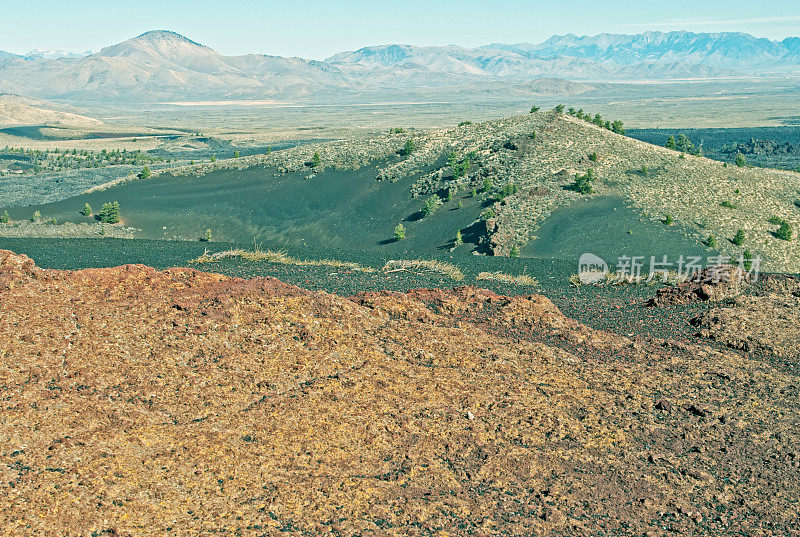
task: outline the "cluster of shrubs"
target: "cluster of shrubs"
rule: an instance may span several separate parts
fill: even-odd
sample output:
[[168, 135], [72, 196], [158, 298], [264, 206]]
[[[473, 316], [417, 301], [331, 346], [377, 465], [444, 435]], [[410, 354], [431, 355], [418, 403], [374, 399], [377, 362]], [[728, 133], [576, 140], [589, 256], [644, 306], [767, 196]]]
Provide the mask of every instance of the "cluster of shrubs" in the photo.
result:
[[779, 226], [777, 230], [774, 232], [774, 236], [777, 238], [788, 241], [792, 240], [793, 230], [791, 224], [787, 221], [780, 218], [776, 216], [774, 216], [769, 219], [769, 223]]
[[120, 207], [119, 202], [115, 201], [113, 202], [108, 202], [103, 204], [99, 213], [98, 212], [97, 218], [103, 223], [114, 224], [120, 222]]
[[616, 133], [623, 135], [625, 134], [625, 130], [623, 126], [623, 122], [618, 120], [613, 121], [606, 120], [598, 113], [593, 116], [588, 113], [584, 113], [583, 109], [576, 110], [572, 107], [570, 107], [567, 113], [572, 116], [579, 118]]
[[594, 170], [590, 168], [585, 175], [576, 176], [575, 181], [572, 185], [567, 186], [566, 189], [574, 191], [583, 194], [591, 194], [593, 190], [592, 182], [597, 178]]
[[460, 159], [456, 157], [455, 153], [451, 153], [449, 158], [447, 164], [453, 171], [453, 177], [457, 179], [463, 176], [468, 172], [472, 165], [472, 160], [473, 154], [471, 153]]
[[397, 154], [404, 155], [408, 155], [412, 153], [416, 148], [416, 146], [415, 142], [411, 139], [410, 139], [405, 142], [405, 143], [404, 147], [399, 150]]
[[677, 138], [671, 135], [666, 139], [665, 147], [683, 153], [687, 153], [691, 155], [700, 156], [702, 155], [702, 142], [699, 146], [695, 146], [688, 137], [683, 134], [679, 134]]

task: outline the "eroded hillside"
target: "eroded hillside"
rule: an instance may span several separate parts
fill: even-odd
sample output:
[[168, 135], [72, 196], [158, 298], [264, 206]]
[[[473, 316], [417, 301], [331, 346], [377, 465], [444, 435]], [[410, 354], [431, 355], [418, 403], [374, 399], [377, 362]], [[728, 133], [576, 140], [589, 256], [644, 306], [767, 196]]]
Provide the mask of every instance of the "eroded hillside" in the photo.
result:
[[[357, 168], [381, 162], [375, 174], [379, 180], [392, 181], [417, 174], [410, 194], [421, 197], [471, 195], [482, 198], [486, 209], [477, 224], [485, 228], [489, 249], [496, 255], [508, 255], [515, 245], [520, 247], [534, 239], [538, 225], [556, 209], [591, 195], [622, 195], [654, 222], [676, 224], [702, 242], [713, 236], [716, 250], [737, 258], [745, 249], [764, 258], [764, 266], [770, 270], [796, 272], [800, 266], [800, 173], [786, 171], [737, 166], [641, 142], [564, 113], [547, 111], [476, 124], [467, 122], [454, 128], [364, 135], [323, 143], [300, 146], [263, 155], [183, 168], [176, 173], [203, 173], [225, 167], [265, 166], [283, 171], [307, 170], [310, 178], [327, 167]], [[590, 194], [575, 192], [569, 186], [591, 171], [593, 175]], [[787, 222], [794, 231], [790, 241], [777, 237], [776, 218]], [[398, 156], [409, 139], [415, 147], [407, 156]], [[745, 238], [741, 246], [730, 242], [741, 228]], [[319, 154], [319, 163], [315, 165], [314, 154]]]
[[474, 288], [360, 295], [349, 300], [264, 279], [244, 280], [179, 268], [161, 272], [142, 266], [66, 271], [40, 270], [27, 257], [0, 251], [0, 383], [3, 395], [0, 443], [0, 524], [9, 534], [60, 533], [135, 535], [214, 531], [235, 534], [432, 534], [443, 530], [452, 535], [533, 534], [722, 534], [734, 531], [784, 534], [797, 530], [798, 415], [796, 378], [765, 363], [709, 347], [672, 341], [631, 339], [589, 328], [567, 318], [544, 296], [504, 297]]

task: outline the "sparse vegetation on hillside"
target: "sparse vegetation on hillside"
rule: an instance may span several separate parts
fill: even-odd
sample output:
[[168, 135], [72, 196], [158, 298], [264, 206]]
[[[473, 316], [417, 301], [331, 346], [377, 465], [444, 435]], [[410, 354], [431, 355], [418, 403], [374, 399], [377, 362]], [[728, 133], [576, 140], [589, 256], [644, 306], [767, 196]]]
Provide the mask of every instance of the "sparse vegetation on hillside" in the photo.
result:
[[618, 120], [612, 121], [603, 119], [602, 115], [598, 113], [593, 116], [587, 113], [584, 113], [583, 109], [576, 110], [572, 107], [568, 109], [568, 114], [577, 118], [582, 119], [593, 124], [618, 134], [624, 135], [626, 131], [625, 131], [623, 122]]
[[57, 149], [36, 149], [7, 146], [0, 150], [0, 154], [9, 158], [8, 162], [14, 162], [24, 167], [20, 170], [23, 175], [34, 175], [42, 173], [98, 168], [104, 168], [110, 166], [140, 166], [146, 163], [165, 163], [165, 158], [161, 156], [154, 156], [140, 150], [129, 151], [125, 149], [119, 149], [95, 151], [84, 149], [61, 150]]

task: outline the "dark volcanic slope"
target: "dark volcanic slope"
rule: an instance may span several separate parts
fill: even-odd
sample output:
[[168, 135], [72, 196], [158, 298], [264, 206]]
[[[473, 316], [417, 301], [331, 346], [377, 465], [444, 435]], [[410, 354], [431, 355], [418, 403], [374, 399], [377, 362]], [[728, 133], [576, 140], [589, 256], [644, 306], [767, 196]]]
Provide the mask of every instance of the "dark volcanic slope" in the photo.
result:
[[800, 528], [796, 512], [799, 422], [796, 378], [761, 363], [700, 346], [625, 338], [588, 328], [563, 316], [544, 296], [507, 298], [471, 288], [362, 295], [349, 300], [293, 287], [272, 279], [243, 280], [186, 269], [155, 270], [140, 265], [79, 271], [42, 271], [27, 258], [3, 250], [0, 254], [0, 384], [3, 393], [0, 427], [0, 526], [14, 534], [278, 534], [431, 534], [444, 531], [452, 535], [504, 534], [627, 535], [759, 533], [785, 535]]

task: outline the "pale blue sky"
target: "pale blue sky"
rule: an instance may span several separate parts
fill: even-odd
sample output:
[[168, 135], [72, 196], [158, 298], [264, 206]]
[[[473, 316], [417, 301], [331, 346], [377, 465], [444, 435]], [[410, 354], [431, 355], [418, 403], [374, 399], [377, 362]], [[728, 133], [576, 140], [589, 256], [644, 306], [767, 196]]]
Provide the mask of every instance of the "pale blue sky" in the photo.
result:
[[800, 35], [800, 2], [796, 0], [774, 0], [755, 2], [751, 0], [670, 1], [576, 0], [541, 1], [439, 0], [370, 1], [360, 0], [330, 1], [314, 0], [298, 1], [140, 0], [136, 1], [94, 0], [0, 0], [0, 50], [21, 53], [37, 48], [77, 51], [96, 50], [153, 29], [170, 29], [226, 54], [260, 53], [321, 59], [333, 53], [373, 44], [396, 43], [475, 46], [495, 42], [539, 42], [554, 34], [634, 33], [647, 30], [741, 31], [773, 39]]

